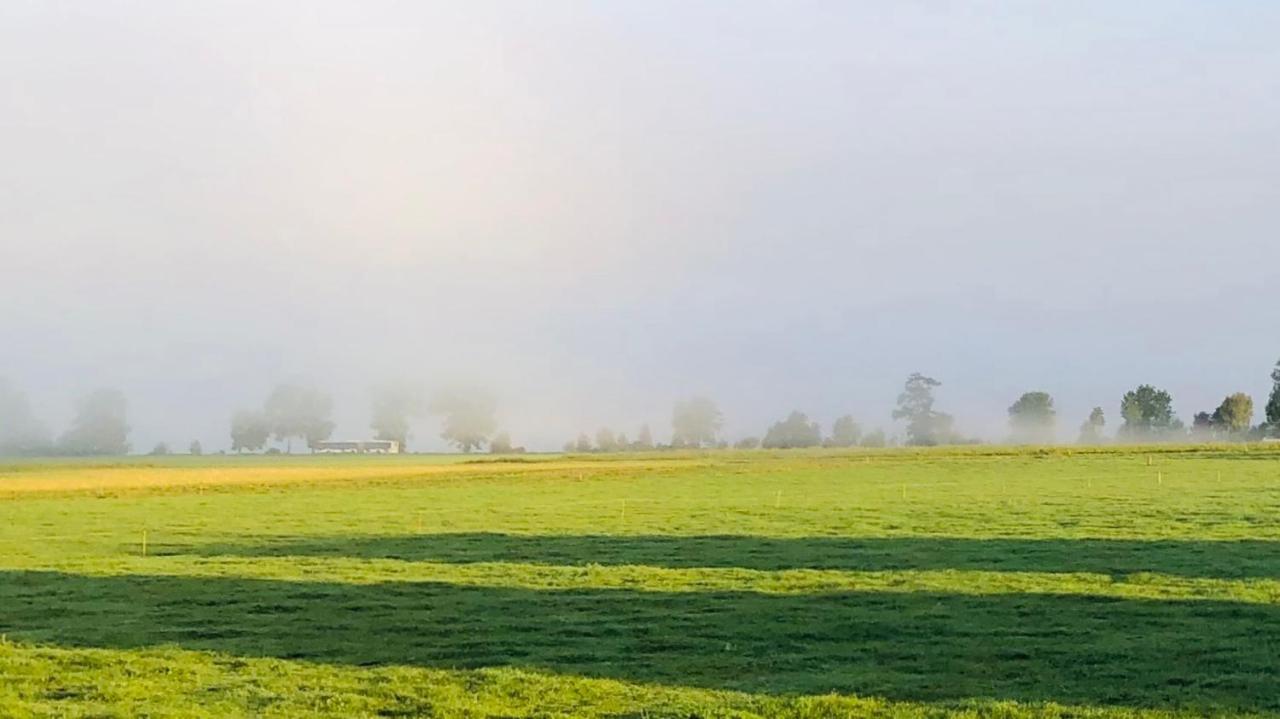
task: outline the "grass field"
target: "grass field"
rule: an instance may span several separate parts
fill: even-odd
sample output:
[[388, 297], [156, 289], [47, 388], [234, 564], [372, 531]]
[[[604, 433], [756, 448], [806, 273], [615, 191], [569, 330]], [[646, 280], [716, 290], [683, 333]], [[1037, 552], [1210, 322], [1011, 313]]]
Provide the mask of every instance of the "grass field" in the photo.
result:
[[459, 458], [179, 458], [111, 463], [51, 461], [0, 465], [0, 717], [384, 716], [499, 717], [1182, 716], [1280, 716], [1280, 450], [1238, 447], [1093, 451], [943, 450], [529, 458], [520, 462], [466, 462]]

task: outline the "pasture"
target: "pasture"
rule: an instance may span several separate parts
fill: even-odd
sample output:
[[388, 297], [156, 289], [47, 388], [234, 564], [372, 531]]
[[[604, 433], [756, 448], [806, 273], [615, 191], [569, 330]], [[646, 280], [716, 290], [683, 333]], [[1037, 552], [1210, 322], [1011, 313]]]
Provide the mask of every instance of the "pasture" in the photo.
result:
[[460, 457], [222, 457], [14, 463], [0, 469], [0, 717], [153, 717], [583, 717], [1280, 716], [1280, 450], [1235, 446], [1036, 451], [993, 448], [527, 457], [521, 461], [469, 461]]

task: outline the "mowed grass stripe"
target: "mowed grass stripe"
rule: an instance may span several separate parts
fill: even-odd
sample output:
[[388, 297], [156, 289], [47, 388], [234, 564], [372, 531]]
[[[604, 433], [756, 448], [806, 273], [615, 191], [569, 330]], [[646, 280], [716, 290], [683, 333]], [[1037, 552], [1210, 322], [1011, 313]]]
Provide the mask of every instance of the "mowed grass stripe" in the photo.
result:
[[431, 582], [476, 587], [507, 587], [539, 590], [622, 589], [633, 591], [691, 593], [711, 591], [774, 594], [825, 594], [847, 592], [941, 592], [972, 595], [1032, 594], [1060, 594], [1131, 599], [1204, 600], [1280, 605], [1280, 579], [1223, 579], [1176, 576], [1145, 572], [1116, 576], [1092, 573], [949, 570], [856, 571], [804, 569], [767, 571], [738, 568], [671, 568], [636, 565], [559, 566], [513, 562], [448, 563], [376, 559], [298, 557], [216, 558], [163, 557], [118, 559], [114, 562], [68, 562], [31, 569], [59, 571], [88, 577], [135, 576], [264, 579], [285, 581], [370, 585], [394, 582], [411, 583]]
[[[1159, 494], [1164, 483], [1224, 481], [1240, 480], [1241, 459], [1278, 462], [1280, 448], [1262, 444], [1253, 449], [1228, 444], [1218, 449], [1177, 446], [1040, 450], [1009, 448], [956, 448], [729, 453], [680, 453], [586, 456], [535, 455], [515, 457], [477, 458], [455, 455], [405, 455], [385, 457], [314, 455], [187, 457], [153, 457], [107, 461], [92, 459], [37, 460], [0, 465], [0, 500], [51, 494], [139, 495], [149, 493], [247, 491], [291, 485], [410, 484], [429, 478], [502, 479], [535, 475], [581, 480], [684, 470], [700, 477], [769, 476], [802, 481], [807, 473], [817, 473], [827, 479], [874, 479], [892, 475], [886, 490], [937, 490], [981, 479], [1000, 484], [1002, 492], [1018, 498], [1027, 494], [1015, 484], [1026, 462], [1057, 481], [1059, 490], [1094, 489], [1091, 483], [1121, 481], [1149, 485]], [[789, 501], [804, 497], [790, 494]], [[772, 491], [761, 498], [773, 499]]]
[[159, 541], [261, 533], [261, 527], [292, 535], [461, 531], [527, 533], [814, 536], [818, 535], [1004, 537], [1280, 539], [1280, 462], [1243, 462], [1218, 483], [1212, 469], [1194, 472], [1211, 478], [1161, 486], [1132, 476], [1138, 459], [1124, 456], [1100, 464], [1095, 488], [1057, 476], [1079, 468], [1015, 457], [959, 483], [909, 491], [908, 500], [900, 497], [902, 484], [956, 475], [958, 470], [921, 469], [903, 461], [875, 469], [825, 470], [799, 455], [784, 473], [770, 462], [729, 473], [716, 467], [572, 474], [484, 475], [387, 486], [280, 486], [269, 491], [127, 497], [120, 501], [79, 496], [53, 497], [37, 494], [0, 504], [9, 522], [0, 524], [0, 541], [38, 549], [49, 541], [70, 541], [89, 551], [114, 552], [119, 542], [150, 529]]
[[[181, 717], [211, 719], [237, 716], [341, 719], [403, 716], [580, 718], [584, 719], [726, 717], [738, 719], [833, 719], [846, 716], [870, 719], [942, 719], [946, 717], [1046, 719], [1124, 717], [1131, 719], [1168, 719], [1206, 716], [1205, 712], [1122, 709], [1110, 707], [972, 700], [934, 704], [832, 695], [781, 697], [740, 692], [703, 690], [511, 669], [445, 670], [398, 666], [365, 668], [164, 648], [131, 651], [65, 648], [0, 643], [0, 715], [11, 717]], [[170, 698], [182, 694], [198, 697], [178, 710]]]
[[167, 645], [232, 654], [362, 666], [401, 665], [446, 669], [505, 667], [642, 683], [771, 694], [847, 693], [903, 701], [952, 702], [975, 698], [1161, 708], [1215, 707], [1278, 712], [1274, 648], [1280, 644], [1280, 607], [1233, 602], [1133, 600], [1030, 594], [976, 596], [939, 592], [779, 595], [733, 592], [659, 593], [597, 588], [556, 591], [414, 583], [363, 585], [228, 578], [135, 576], [90, 577], [60, 573], [10, 571], [0, 577], [0, 599], [5, 607], [4, 634], [23, 643], [132, 650]]

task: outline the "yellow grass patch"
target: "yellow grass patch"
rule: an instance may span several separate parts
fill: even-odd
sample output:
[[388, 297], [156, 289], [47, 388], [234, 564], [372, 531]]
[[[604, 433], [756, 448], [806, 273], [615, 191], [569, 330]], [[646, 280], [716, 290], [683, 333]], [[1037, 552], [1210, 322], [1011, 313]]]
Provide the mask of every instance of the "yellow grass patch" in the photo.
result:
[[0, 497], [55, 493], [97, 493], [142, 492], [170, 490], [189, 491], [209, 489], [300, 484], [396, 482], [470, 476], [505, 476], [541, 473], [563, 475], [625, 472], [642, 467], [649, 469], [691, 465], [687, 460], [655, 461], [613, 461], [606, 463], [588, 460], [536, 460], [517, 462], [443, 462], [429, 458], [421, 462], [362, 460], [351, 462], [313, 462], [302, 459], [285, 458], [283, 466], [274, 466], [268, 460], [238, 465], [233, 457], [222, 466], [214, 459], [192, 467], [164, 463], [154, 464], [85, 465], [80, 463], [52, 464], [40, 467], [0, 468]]

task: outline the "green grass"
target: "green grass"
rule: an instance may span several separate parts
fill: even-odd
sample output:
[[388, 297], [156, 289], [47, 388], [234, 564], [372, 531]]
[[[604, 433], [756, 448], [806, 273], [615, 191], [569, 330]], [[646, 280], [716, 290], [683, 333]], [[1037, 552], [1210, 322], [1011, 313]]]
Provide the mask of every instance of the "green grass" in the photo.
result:
[[[572, 716], [629, 717], [754, 716], [1280, 716], [1280, 453], [1271, 448], [1179, 447], [1089, 451], [970, 449], [911, 452], [723, 453], [557, 459], [480, 465], [434, 458], [164, 458], [135, 464], [43, 461], [0, 469], [0, 716]], [[98, 472], [108, 477], [99, 488], [60, 492], [56, 482]]]

